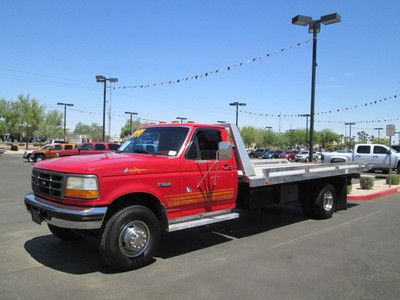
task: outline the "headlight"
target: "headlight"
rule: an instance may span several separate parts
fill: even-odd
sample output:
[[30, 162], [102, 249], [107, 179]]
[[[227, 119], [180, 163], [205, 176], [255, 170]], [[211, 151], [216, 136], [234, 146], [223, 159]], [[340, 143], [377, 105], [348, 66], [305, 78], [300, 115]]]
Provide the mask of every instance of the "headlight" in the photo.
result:
[[93, 176], [89, 177], [68, 176], [66, 184], [66, 188], [64, 194], [65, 197], [81, 198], [86, 199], [94, 199], [99, 197], [97, 177]]

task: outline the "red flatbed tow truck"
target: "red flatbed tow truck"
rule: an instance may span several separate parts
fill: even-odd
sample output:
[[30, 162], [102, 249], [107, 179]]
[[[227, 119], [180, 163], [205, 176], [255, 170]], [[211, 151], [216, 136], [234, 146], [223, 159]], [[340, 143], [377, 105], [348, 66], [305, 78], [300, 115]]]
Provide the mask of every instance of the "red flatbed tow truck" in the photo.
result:
[[206, 125], [202, 124], [159, 124], [140, 127], [115, 153], [57, 158], [35, 164], [32, 173], [32, 193], [26, 195], [24, 201], [32, 220], [39, 224], [46, 222], [51, 232], [62, 240], [76, 240], [84, 237], [87, 233], [98, 233], [100, 252], [106, 263], [117, 269], [126, 270], [142, 267], [152, 259], [159, 243], [161, 234], [238, 218], [241, 211], [267, 207], [272, 205], [300, 201], [303, 211], [308, 217], [320, 219], [330, 218], [334, 211], [347, 209], [346, 187], [352, 179], [368, 168], [363, 162], [328, 165], [324, 164], [271, 166], [263, 161], [253, 163], [249, 158], [237, 127], [231, 124]]

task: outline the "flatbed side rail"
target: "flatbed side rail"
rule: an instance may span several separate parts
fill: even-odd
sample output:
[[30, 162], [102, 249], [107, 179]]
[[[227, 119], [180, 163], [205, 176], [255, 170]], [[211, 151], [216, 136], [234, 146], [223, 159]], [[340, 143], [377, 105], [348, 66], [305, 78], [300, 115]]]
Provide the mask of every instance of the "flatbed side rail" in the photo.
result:
[[258, 176], [248, 177], [248, 180], [250, 187], [258, 187], [262, 186], [286, 183], [296, 182], [321, 178], [324, 178], [342, 175], [353, 174], [357, 174], [361, 172], [366, 171], [371, 168], [367, 163], [359, 162], [354, 162], [350, 163], [323, 164], [311, 165], [305, 165], [286, 167], [274, 167], [262, 169], [263, 176]]

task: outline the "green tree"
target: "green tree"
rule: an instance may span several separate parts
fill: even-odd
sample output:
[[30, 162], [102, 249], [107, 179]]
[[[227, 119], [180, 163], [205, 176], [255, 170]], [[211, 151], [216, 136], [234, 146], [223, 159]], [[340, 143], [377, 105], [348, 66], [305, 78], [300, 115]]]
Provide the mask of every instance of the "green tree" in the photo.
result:
[[275, 132], [268, 130], [263, 129], [262, 131], [261, 129], [259, 134], [261, 137], [261, 144], [260, 146], [268, 148], [270, 148], [276, 144], [278, 140], [277, 135]]
[[20, 94], [16, 103], [17, 107], [18, 114], [20, 118], [20, 125], [19, 123], [20, 132], [25, 136], [26, 140], [26, 149], [28, 149], [28, 143], [30, 138], [33, 137], [34, 133], [38, 128], [40, 123], [43, 118], [44, 114], [44, 106], [39, 104], [39, 102], [35, 99], [30, 99], [29, 94], [26, 96]]
[[91, 131], [91, 129], [90, 125], [85, 124], [81, 122], [78, 122], [75, 127], [74, 132], [74, 134], [81, 135], [90, 135]]
[[389, 144], [389, 138], [383, 138], [373, 137], [372, 142], [372, 143], [376, 144], [380, 144], [387, 145]]
[[9, 100], [1, 99], [0, 102], [0, 118], [2, 121], [2, 128], [3, 134], [7, 133], [11, 134], [12, 137], [12, 141], [14, 141], [14, 137], [20, 135], [20, 128], [21, 118], [17, 103], [13, 100]]
[[360, 143], [367, 143], [369, 135], [364, 131], [360, 131], [362, 132], [357, 132], [358, 139]]
[[41, 137], [45, 137], [49, 139], [57, 139], [64, 136], [63, 122], [63, 114], [57, 110], [50, 110], [46, 115], [45, 119], [39, 124], [39, 128], [38, 129], [34, 134]]
[[[75, 127], [74, 132], [74, 134], [85, 135], [91, 136], [90, 137], [92, 141], [101, 141], [102, 139], [102, 128], [104, 128], [97, 123], [93, 123], [90, 125], [85, 124], [81, 122], [78, 122]], [[105, 139], [107, 140], [110, 138], [107, 136], [105, 136]]]
[[322, 148], [329, 149], [333, 147], [331, 146], [335, 143], [340, 143], [340, 139], [341, 139], [340, 135], [336, 133], [329, 129], [324, 129], [316, 134], [316, 139], [317, 143], [319, 143]]
[[262, 143], [260, 134], [258, 130], [255, 127], [251, 126], [245, 126], [241, 128], [240, 132], [245, 145], [247, 146], [245, 147], [252, 147], [254, 143], [255, 144], [258, 146]]
[[306, 143], [306, 134], [305, 130], [299, 129], [295, 129], [293, 130], [289, 130], [284, 133], [284, 136], [286, 140], [288, 143], [286, 146], [293, 148], [297, 147], [301, 145], [305, 145]]
[[[131, 134], [131, 132], [130, 119], [128, 119], [125, 124], [121, 129], [120, 135], [121, 139], [124, 139], [130, 136]], [[141, 126], [143, 124], [138, 120], [133, 120], [132, 123], [132, 132], [134, 132], [137, 128]]]

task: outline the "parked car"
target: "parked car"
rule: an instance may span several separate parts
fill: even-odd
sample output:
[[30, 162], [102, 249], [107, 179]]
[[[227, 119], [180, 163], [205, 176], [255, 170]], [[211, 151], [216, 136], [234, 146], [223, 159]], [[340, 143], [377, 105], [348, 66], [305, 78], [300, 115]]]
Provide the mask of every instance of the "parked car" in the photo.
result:
[[285, 151], [279, 155], [279, 158], [286, 159], [290, 161], [294, 160], [296, 155], [299, 152], [296, 150], [287, 150]]
[[263, 148], [258, 148], [250, 152], [250, 157], [255, 158], [259, 158], [263, 156], [268, 150]]
[[71, 150], [76, 148], [78, 146], [75, 144], [48, 144], [42, 147], [42, 148], [29, 151], [26, 151], [27, 154], [24, 153], [24, 158], [31, 162], [37, 162], [41, 161], [45, 159], [57, 157], [59, 152], [63, 150]]
[[[296, 154], [295, 159], [296, 162], [307, 162], [309, 159], [309, 152], [307, 149]], [[321, 154], [315, 151], [313, 151], [313, 161], [315, 161], [321, 158]]]
[[0, 154], [3, 154], [5, 152], [5, 148], [4, 147], [0, 147]]
[[89, 142], [81, 144], [78, 148], [67, 150], [61, 151], [56, 155], [60, 157], [67, 156], [80, 155], [97, 154], [107, 152], [114, 152], [118, 150], [120, 146], [121, 145], [116, 143], [100, 142]]
[[279, 155], [283, 153], [285, 151], [281, 150], [272, 150], [267, 152], [261, 157], [264, 159], [272, 159], [279, 158]]

